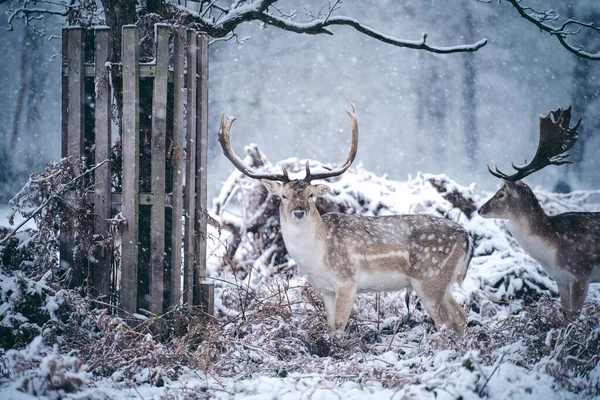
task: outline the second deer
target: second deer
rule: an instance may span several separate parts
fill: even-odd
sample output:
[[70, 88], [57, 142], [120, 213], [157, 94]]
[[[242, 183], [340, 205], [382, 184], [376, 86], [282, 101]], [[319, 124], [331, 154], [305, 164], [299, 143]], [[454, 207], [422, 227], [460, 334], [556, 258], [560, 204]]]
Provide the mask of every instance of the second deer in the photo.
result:
[[251, 178], [260, 179], [271, 194], [280, 197], [280, 225], [286, 249], [310, 284], [322, 294], [330, 330], [344, 331], [357, 293], [401, 290], [405, 288], [414, 289], [438, 328], [445, 325], [460, 334], [465, 332], [466, 313], [451, 295], [451, 285], [455, 282], [462, 283], [473, 253], [472, 243], [469, 235], [461, 226], [447, 219], [426, 215], [415, 215], [364, 217], [338, 213], [319, 214], [314, 198], [328, 194], [331, 188], [323, 184], [313, 184], [312, 181], [341, 175], [350, 167], [357, 153], [358, 139], [358, 127], [354, 105], [351, 110], [347, 110], [352, 126], [352, 145], [346, 161], [339, 169], [312, 174], [307, 163], [305, 179], [290, 179], [285, 168], [280, 174], [270, 173], [260, 173], [251, 169], [234, 153], [230, 143], [230, 130], [235, 118], [228, 119], [222, 118], [218, 137], [224, 153], [237, 169]]
[[560, 165], [569, 162], [563, 154], [573, 147], [577, 139], [577, 131], [581, 118], [573, 128], [569, 127], [571, 116], [571, 107], [550, 112], [544, 117], [540, 117], [540, 138], [537, 151], [531, 162], [524, 166], [516, 166], [513, 162], [513, 167], [517, 172], [510, 176], [502, 172], [496, 167], [494, 172], [488, 167], [490, 173], [504, 181], [504, 186], [487, 202], [478, 211], [483, 218], [499, 218], [508, 220], [508, 228], [523, 249], [542, 266], [549, 276], [557, 282], [562, 308], [572, 312], [577, 312], [581, 309], [587, 294], [589, 283], [600, 281], [600, 213], [578, 212], [571, 212], [550, 216], [545, 213], [531, 189], [521, 179], [549, 165]]

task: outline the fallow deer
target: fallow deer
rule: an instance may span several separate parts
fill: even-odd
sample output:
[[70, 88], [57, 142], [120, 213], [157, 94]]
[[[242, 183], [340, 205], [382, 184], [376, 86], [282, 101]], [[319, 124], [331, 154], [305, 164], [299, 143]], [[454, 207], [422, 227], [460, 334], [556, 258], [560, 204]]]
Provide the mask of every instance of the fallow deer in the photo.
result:
[[312, 174], [307, 163], [305, 179], [290, 179], [284, 167], [282, 173], [260, 173], [251, 169], [234, 153], [230, 143], [230, 130], [235, 118], [227, 119], [222, 117], [218, 137], [224, 153], [237, 169], [251, 178], [260, 179], [271, 194], [280, 197], [280, 226], [286, 248], [308, 281], [323, 297], [329, 330], [344, 331], [357, 293], [414, 289], [438, 328], [445, 325], [460, 334], [464, 334], [466, 313], [452, 296], [450, 289], [453, 282], [462, 283], [472, 256], [472, 243], [469, 235], [461, 226], [447, 219], [428, 215], [417, 215], [362, 217], [340, 213], [331, 213], [320, 215], [315, 205], [315, 198], [329, 193], [330, 188], [323, 184], [310, 184], [314, 181], [341, 175], [348, 169], [356, 156], [358, 143], [358, 127], [355, 108], [352, 104], [352, 110], [347, 110], [352, 126], [352, 143], [348, 157], [340, 168]]
[[484, 218], [508, 219], [508, 229], [524, 250], [541, 265], [549, 276], [556, 281], [562, 307], [571, 312], [579, 312], [584, 302], [590, 282], [600, 282], [600, 213], [578, 212], [571, 212], [550, 216], [545, 213], [532, 191], [521, 179], [549, 165], [561, 165], [569, 162], [565, 153], [572, 148], [577, 139], [577, 130], [581, 122], [581, 117], [574, 127], [570, 128], [571, 107], [550, 112], [544, 117], [540, 117], [540, 138], [536, 153], [531, 162], [523, 166], [512, 165], [517, 172], [510, 176], [500, 171], [496, 165], [495, 171], [488, 167], [490, 173], [504, 181], [503, 187], [477, 211]]

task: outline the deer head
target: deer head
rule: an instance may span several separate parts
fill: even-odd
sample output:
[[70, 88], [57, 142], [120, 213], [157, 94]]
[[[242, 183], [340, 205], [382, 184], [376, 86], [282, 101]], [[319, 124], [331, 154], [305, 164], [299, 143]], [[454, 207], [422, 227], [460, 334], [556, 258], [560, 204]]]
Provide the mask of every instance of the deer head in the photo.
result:
[[301, 223], [318, 214], [313, 198], [329, 194], [330, 188], [325, 184], [311, 184], [311, 181], [321, 179], [338, 176], [345, 172], [351, 165], [356, 155], [358, 146], [358, 127], [355, 107], [351, 103], [351, 110], [345, 109], [350, 118], [352, 127], [352, 144], [347, 159], [340, 167], [329, 171], [318, 173], [311, 173], [307, 160], [305, 169], [306, 173], [305, 178], [291, 180], [285, 168], [282, 167], [282, 173], [260, 173], [249, 168], [233, 151], [230, 141], [231, 135], [230, 131], [235, 118], [226, 119], [222, 116], [218, 137], [219, 142], [225, 155], [239, 171], [252, 178], [259, 179], [271, 194], [281, 198], [280, 211], [280, 217], [292, 223]]
[[570, 128], [571, 107], [564, 110], [560, 108], [554, 111], [550, 111], [545, 117], [540, 117], [540, 136], [537, 150], [531, 162], [519, 167], [512, 162], [512, 167], [517, 171], [512, 175], [508, 175], [500, 171], [496, 165], [494, 171], [488, 166], [489, 173], [504, 180], [504, 186], [487, 202], [478, 210], [479, 214], [486, 218], [496, 218], [513, 219], [528, 215], [533, 215], [541, 213], [541, 208], [531, 189], [519, 180], [549, 165], [561, 165], [570, 162], [565, 153], [572, 148], [577, 139], [577, 130], [581, 122], [581, 117], [574, 127]]

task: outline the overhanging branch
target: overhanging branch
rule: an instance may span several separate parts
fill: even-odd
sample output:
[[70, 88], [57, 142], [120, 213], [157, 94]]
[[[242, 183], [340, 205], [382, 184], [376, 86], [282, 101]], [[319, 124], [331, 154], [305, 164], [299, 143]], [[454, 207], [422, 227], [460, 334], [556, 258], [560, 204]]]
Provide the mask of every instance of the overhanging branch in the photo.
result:
[[[338, 2], [334, 3], [322, 18], [314, 18], [306, 22], [298, 22], [292, 19], [293, 13], [288, 16], [284, 15], [281, 11], [273, 6], [276, 0], [259, 0], [252, 3], [246, 3], [242, 6], [225, 10], [219, 7], [220, 18], [212, 19], [206, 16], [207, 10], [197, 13], [191, 13], [187, 8], [183, 11], [188, 12], [198, 27], [214, 37], [220, 38], [229, 35], [241, 24], [245, 22], [258, 21], [267, 25], [271, 25], [290, 32], [315, 35], [320, 34], [334, 35], [329, 28], [335, 26], [348, 26], [365, 35], [381, 42], [395, 46], [427, 51], [441, 54], [476, 51], [487, 44], [487, 39], [483, 39], [475, 43], [444, 47], [432, 46], [427, 43], [427, 33], [423, 34], [420, 40], [406, 40], [387, 35], [361, 23], [357, 20], [349, 17], [332, 15], [338, 8]], [[281, 16], [275, 15], [269, 12], [269, 8], [275, 9]]]
[[[561, 45], [571, 52], [582, 58], [596, 61], [600, 60], [600, 53], [592, 53], [584, 50], [582, 46], [576, 46], [570, 43], [567, 39], [580, 33], [582, 28], [594, 31], [600, 35], [600, 27], [596, 27], [593, 22], [587, 23], [572, 19], [567, 20], [558, 27], [554, 26], [559, 16], [553, 11], [537, 11], [530, 7], [522, 6], [520, 0], [507, 0], [517, 11], [523, 18], [532, 23], [541, 30], [557, 38]], [[574, 31], [571, 27], [575, 27]]]

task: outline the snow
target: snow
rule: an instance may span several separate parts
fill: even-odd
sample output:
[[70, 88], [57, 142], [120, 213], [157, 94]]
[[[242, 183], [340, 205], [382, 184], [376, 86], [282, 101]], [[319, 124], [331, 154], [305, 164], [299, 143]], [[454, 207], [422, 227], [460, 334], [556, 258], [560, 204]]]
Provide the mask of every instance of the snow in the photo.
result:
[[[203, 368], [180, 365], [175, 373], [157, 363], [153, 351], [170, 351], [146, 335], [141, 339], [153, 348], [147, 352], [148, 363], [130, 370], [121, 366], [107, 376], [92, 373], [93, 366], [81, 363], [78, 352], [62, 354], [57, 344], [46, 343], [39, 335], [23, 349], [0, 349], [0, 398], [5, 399], [61, 398], [66, 399], [176, 399], [199, 398], [232, 399], [480, 399], [578, 399], [600, 392], [600, 366], [582, 374], [560, 372], [566, 345], [559, 340], [578, 328], [565, 329], [546, 322], [558, 308], [557, 286], [519, 246], [507, 230], [505, 222], [468, 216], [441, 196], [429, 180], [434, 179], [447, 181], [447, 190], [455, 190], [479, 206], [493, 193], [478, 192], [475, 185], [462, 186], [443, 175], [419, 174], [403, 182], [392, 181], [358, 167], [327, 183], [332, 190], [327, 199], [346, 205], [346, 212], [367, 215], [418, 213], [448, 215], [467, 229], [475, 241], [475, 255], [462, 286], [453, 288], [454, 297], [467, 310], [467, 336], [458, 339], [453, 332], [435, 330], [429, 317], [413, 294], [407, 319], [403, 292], [358, 295], [350, 321], [351, 329], [340, 338], [324, 331], [325, 317], [319, 297], [296, 272], [293, 260], [274, 261], [279, 249], [263, 238], [253, 232], [245, 233], [235, 258], [235, 269], [223, 265], [223, 256], [232, 239], [225, 230], [210, 229], [208, 276], [215, 284], [218, 331], [186, 350]], [[234, 171], [215, 201], [214, 218], [222, 222], [248, 226], [266, 206], [255, 198], [261, 184]], [[600, 211], [595, 193], [583, 191], [560, 195], [535, 189], [547, 212]], [[3, 327], [18, 324], [18, 310], [12, 309], [8, 297], [20, 295], [18, 277], [0, 273], [0, 316]], [[62, 291], [54, 292], [43, 276], [23, 289], [31, 293], [51, 293], [43, 306], [52, 320], [69, 297]], [[586, 304], [592, 306], [600, 301], [600, 284], [591, 284]], [[303, 169], [303, 163], [294, 159], [283, 161], [293, 174]], [[125, 332], [114, 335], [114, 347], [127, 338]], [[65, 390], [65, 382], [77, 382], [73, 391]], [[160, 374], [162, 385], [152, 384]]]

